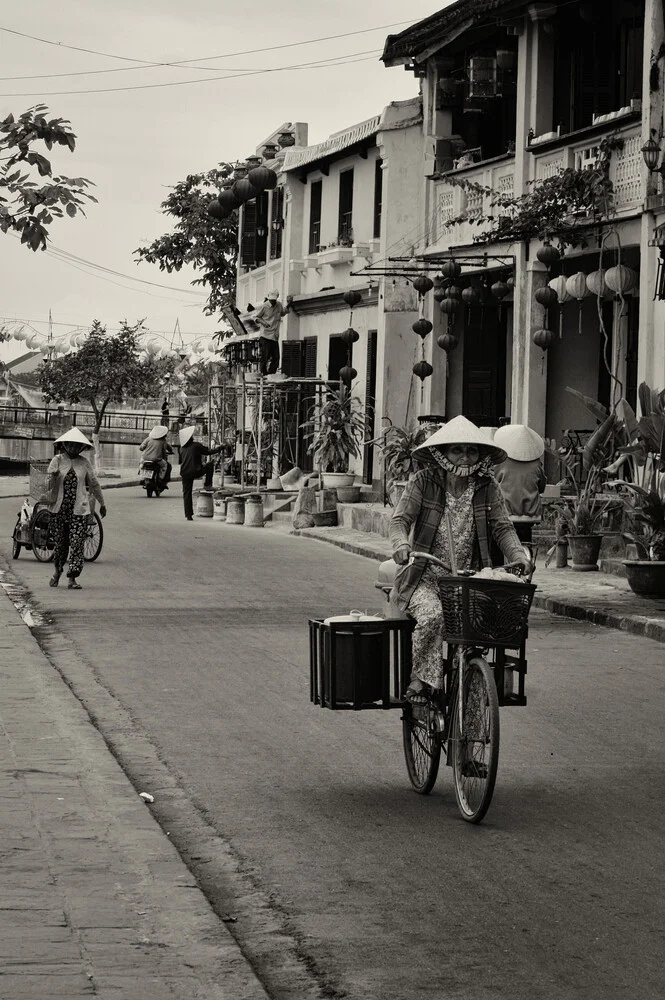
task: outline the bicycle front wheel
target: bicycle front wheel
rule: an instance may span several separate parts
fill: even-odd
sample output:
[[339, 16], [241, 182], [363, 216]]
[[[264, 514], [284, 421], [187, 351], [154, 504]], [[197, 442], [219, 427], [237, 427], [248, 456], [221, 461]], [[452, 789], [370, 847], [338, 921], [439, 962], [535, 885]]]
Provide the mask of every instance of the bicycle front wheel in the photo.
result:
[[32, 528], [32, 549], [34, 554], [38, 561], [47, 562], [52, 561], [54, 554], [54, 543], [52, 538], [50, 521], [52, 516], [49, 510], [41, 508], [34, 517]]
[[101, 551], [103, 543], [103, 529], [101, 519], [96, 512], [89, 517], [84, 543], [84, 559], [91, 562], [97, 559]]
[[404, 753], [409, 778], [415, 791], [424, 795], [429, 794], [433, 788], [437, 778], [440, 763], [441, 745], [438, 736], [432, 725], [432, 709], [429, 705], [417, 706], [406, 704], [402, 715]]
[[492, 671], [485, 659], [479, 657], [471, 660], [464, 666], [464, 682], [462, 687], [461, 728], [460, 733], [460, 689], [454, 706], [451, 735], [451, 753], [455, 795], [461, 815], [468, 822], [479, 823], [485, 815], [490, 804], [495, 785], [498, 765], [500, 732], [498, 696]]

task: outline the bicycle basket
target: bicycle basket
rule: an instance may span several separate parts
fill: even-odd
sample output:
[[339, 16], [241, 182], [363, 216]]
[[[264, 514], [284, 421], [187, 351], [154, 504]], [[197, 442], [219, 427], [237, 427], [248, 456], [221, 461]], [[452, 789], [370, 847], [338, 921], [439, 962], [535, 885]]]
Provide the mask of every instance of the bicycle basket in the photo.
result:
[[30, 465], [30, 479], [29, 483], [30, 497], [36, 500], [40, 499], [47, 493], [48, 483], [48, 476], [47, 472], [50, 462], [32, 462]]
[[525, 583], [460, 577], [447, 577], [441, 581], [440, 588], [445, 638], [448, 643], [477, 643], [484, 646], [503, 646], [511, 648], [519, 647], [524, 637], [535, 585]]

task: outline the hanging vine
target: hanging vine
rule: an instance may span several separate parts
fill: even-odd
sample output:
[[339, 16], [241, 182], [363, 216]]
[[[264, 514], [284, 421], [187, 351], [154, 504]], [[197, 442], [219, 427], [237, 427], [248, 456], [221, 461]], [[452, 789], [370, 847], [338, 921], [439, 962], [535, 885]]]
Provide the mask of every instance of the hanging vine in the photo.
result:
[[477, 213], [463, 212], [442, 224], [447, 230], [462, 222], [478, 226], [481, 231], [474, 236], [474, 243], [518, 242], [536, 239], [547, 241], [555, 237], [561, 246], [585, 247], [587, 243], [580, 222], [597, 222], [613, 214], [614, 188], [609, 175], [610, 160], [612, 152], [623, 148], [623, 140], [614, 134], [599, 140], [597, 160], [594, 164], [579, 168], [569, 167], [550, 177], [529, 182], [529, 190], [520, 196], [507, 196], [492, 188], [449, 174], [445, 176], [448, 181], [466, 192], [481, 195], [484, 201], [489, 199], [489, 211]]

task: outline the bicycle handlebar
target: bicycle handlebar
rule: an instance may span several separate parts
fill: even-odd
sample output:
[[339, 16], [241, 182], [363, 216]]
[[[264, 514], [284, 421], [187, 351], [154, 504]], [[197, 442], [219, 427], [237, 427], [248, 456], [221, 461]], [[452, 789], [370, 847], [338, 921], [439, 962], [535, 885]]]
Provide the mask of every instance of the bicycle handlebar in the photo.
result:
[[[418, 551], [412, 551], [409, 560], [409, 565], [412, 565], [416, 559], [422, 559], [430, 562], [436, 565], [450, 573], [450, 568], [447, 564], [437, 557], [430, 553]], [[512, 562], [496, 568], [502, 568], [507, 571], [524, 565], [519, 562]], [[526, 582], [530, 582], [535, 568], [532, 562], [532, 568], [530, 572], [524, 574], [523, 578]], [[473, 571], [458, 571], [458, 576], [466, 576], [473, 575]]]

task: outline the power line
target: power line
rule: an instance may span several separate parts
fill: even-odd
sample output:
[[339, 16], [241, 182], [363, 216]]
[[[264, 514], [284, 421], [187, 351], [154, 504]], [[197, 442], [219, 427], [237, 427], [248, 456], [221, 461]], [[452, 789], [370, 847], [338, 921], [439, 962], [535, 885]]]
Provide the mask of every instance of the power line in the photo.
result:
[[203, 300], [206, 297], [199, 292], [192, 289], [180, 289], [132, 276], [126, 274], [77, 256], [70, 252], [58, 247], [53, 244], [49, 244], [47, 249], [61, 254], [80, 264], [84, 264], [112, 275], [128, 279], [137, 283], [168, 290], [173, 292], [193, 295]]
[[[175, 61], [153, 61], [90, 49], [59, 42], [0, 26], [0, 31], [61, 48], [139, 64], [139, 66], [114, 69], [85, 71], [62, 74], [49, 74], [41, 76], [0, 77], [0, 80], [25, 79], [41, 79], [53, 76], [54, 77], [128, 71], [130, 69], [145, 68], [190, 66], [194, 63], [286, 49], [359, 35], [411, 23], [410, 21], [402, 21], [326, 36], [320, 36], [310, 39], [241, 51]], [[198, 69], [209, 69], [206, 67], [192, 67]], [[208, 67], [214, 71], [215, 67]]]
[[[59, 321], [44, 319], [26, 319], [15, 316], [0, 316], [0, 323], [21, 323], [27, 325], [35, 324], [42, 325], [64, 326], [70, 328], [83, 329], [90, 326], [91, 322], [89, 319], [83, 322], [67, 321]], [[186, 331], [182, 331], [183, 337], [188, 336], [202, 338], [208, 336], [212, 336], [212, 333]], [[168, 330], [158, 330], [150, 327], [148, 332], [156, 334], [163, 334], [166, 336], [172, 336], [174, 331]], [[123, 328], [119, 326], [110, 326], [107, 324], [103, 324], [107, 330], [118, 331]]]
[[253, 76], [286, 71], [290, 71], [325, 68], [333, 68], [373, 59], [381, 50], [376, 49], [373, 55], [357, 58], [333, 57], [344, 61], [331, 62], [330, 60], [317, 63], [312, 62], [268, 69], [244, 72], [238, 72], [233, 74], [169, 82], [112, 88], [105, 88], [43, 92], [25, 92], [3, 93], [0, 97], [10, 98], [21, 97], [40, 97], [43, 101], [46, 97], [67, 95], [71, 96], [92, 94], [111, 93], [184, 86], [231, 79], [235, 80]]

